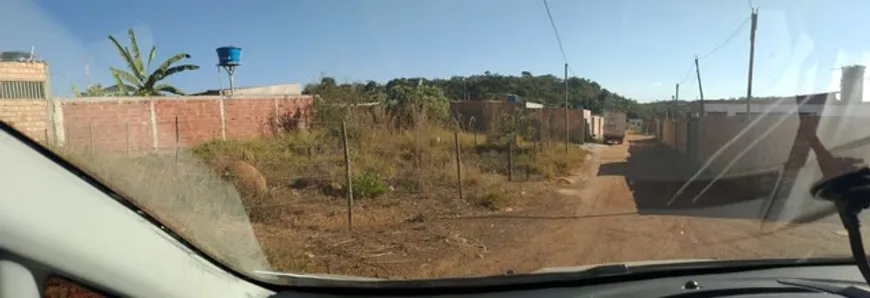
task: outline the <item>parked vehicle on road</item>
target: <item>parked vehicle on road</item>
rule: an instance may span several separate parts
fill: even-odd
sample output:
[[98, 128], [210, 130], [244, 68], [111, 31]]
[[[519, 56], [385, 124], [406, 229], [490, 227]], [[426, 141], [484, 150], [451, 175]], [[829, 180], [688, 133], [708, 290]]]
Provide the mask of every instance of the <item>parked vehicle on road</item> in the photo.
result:
[[604, 136], [603, 140], [606, 145], [612, 142], [618, 144], [622, 144], [624, 140], [627, 127], [627, 117], [625, 113], [619, 112], [604, 112]]

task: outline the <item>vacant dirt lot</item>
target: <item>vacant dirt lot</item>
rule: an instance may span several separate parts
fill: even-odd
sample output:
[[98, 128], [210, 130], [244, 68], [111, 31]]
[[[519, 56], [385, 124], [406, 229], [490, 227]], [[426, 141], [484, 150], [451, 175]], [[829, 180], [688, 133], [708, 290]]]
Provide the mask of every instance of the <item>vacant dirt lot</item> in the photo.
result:
[[[779, 231], [775, 231], [770, 223], [763, 229], [757, 217], [759, 191], [742, 189], [735, 181], [725, 181], [718, 183], [692, 204], [691, 199], [706, 184], [693, 182], [671, 205], [666, 203], [695, 170], [682, 164], [680, 157], [647, 137], [634, 135], [625, 144], [616, 146], [589, 145], [594, 154], [590, 161], [572, 176], [536, 184], [525, 184], [528, 189], [545, 190], [526, 193], [521, 187], [510, 191], [523, 193], [528, 198], [505, 210], [468, 212], [461, 202], [431, 201], [426, 203], [403, 200], [373, 203], [359, 207], [360, 226], [351, 233], [342, 230], [343, 216], [333, 216], [331, 222], [310, 223], [308, 229], [291, 231], [282, 227], [257, 225], [256, 231], [266, 250], [282, 247], [293, 249], [300, 262], [293, 264], [272, 264], [307, 272], [353, 275], [399, 279], [491, 275], [508, 271], [529, 272], [544, 268], [627, 261], [706, 258], [715, 259], [772, 258], [795, 258], [849, 254], [846, 239], [836, 223], [818, 223], [802, 225], [778, 225]], [[341, 205], [334, 208], [323, 212], [341, 213]], [[297, 243], [282, 246], [277, 243]]]
[[[630, 135], [626, 144], [614, 146], [588, 145], [592, 157], [571, 176], [544, 182], [507, 183], [499, 192], [519, 194], [522, 199], [512, 201], [509, 207], [493, 210], [455, 199], [410, 200], [397, 197], [358, 201], [353, 232], [347, 232], [342, 202], [305, 199], [305, 194], [296, 194], [292, 203], [271, 207], [277, 217], [269, 223], [254, 223], [254, 230], [268, 256], [283, 256], [269, 260], [276, 269], [296, 272], [337, 274], [398, 279], [461, 277], [502, 274], [507, 271], [530, 272], [544, 268], [648, 260], [690, 259], [801, 258], [849, 254], [845, 234], [835, 220], [801, 225], [766, 223], [764, 230], [758, 217], [759, 197], [765, 194], [764, 190], [744, 188], [740, 181], [719, 181], [693, 204], [691, 199], [707, 185], [705, 181], [692, 183], [672, 203], [668, 203], [677, 191], [694, 172], [678, 155], [646, 136]], [[46, 297], [101, 297], [69, 284], [52, 279]]]

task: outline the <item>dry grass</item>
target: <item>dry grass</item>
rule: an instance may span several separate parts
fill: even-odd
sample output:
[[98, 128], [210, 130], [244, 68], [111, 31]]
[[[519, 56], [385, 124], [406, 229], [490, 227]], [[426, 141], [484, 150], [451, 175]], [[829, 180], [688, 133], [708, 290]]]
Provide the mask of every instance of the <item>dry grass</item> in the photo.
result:
[[[583, 162], [586, 151], [572, 146], [566, 159], [564, 144], [536, 144], [520, 140], [511, 147], [513, 154], [514, 182], [507, 180], [507, 146], [467, 133], [458, 133], [462, 170], [463, 200], [458, 198], [454, 132], [437, 125], [419, 125], [405, 130], [394, 130], [381, 125], [367, 123], [349, 126], [349, 147], [356, 199], [354, 221], [356, 247], [344, 247], [347, 242], [344, 194], [346, 185], [342, 140], [334, 126], [322, 125], [270, 138], [252, 140], [208, 142], [184, 151], [176, 161], [175, 155], [149, 155], [134, 157], [117, 157], [58, 151], [152, 213], [169, 226], [216, 257], [244, 271], [270, 269], [319, 273], [325, 272], [360, 275], [396, 275], [389, 266], [361, 266], [363, 252], [378, 241], [396, 242], [384, 233], [409, 228], [410, 222], [419, 223], [427, 218], [502, 211], [506, 208], [520, 204], [534, 192], [543, 193], [546, 189], [542, 181], [566, 174]], [[230, 181], [222, 181], [216, 170], [238, 160], [247, 161], [261, 171], [268, 181], [270, 195], [262, 196], [240, 193]], [[433, 230], [413, 228], [401, 249], [404, 255], [432, 237], [431, 233], [447, 233]], [[433, 258], [444, 252], [431, 252]]]

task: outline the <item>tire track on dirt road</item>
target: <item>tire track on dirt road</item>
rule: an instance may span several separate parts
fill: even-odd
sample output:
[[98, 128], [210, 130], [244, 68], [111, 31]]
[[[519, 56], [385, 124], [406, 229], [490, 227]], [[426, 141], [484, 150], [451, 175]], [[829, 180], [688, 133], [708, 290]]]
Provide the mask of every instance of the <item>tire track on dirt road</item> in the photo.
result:
[[534, 231], [525, 233], [515, 246], [495, 248], [486, 259], [475, 262], [469, 266], [501, 266], [503, 271], [512, 270], [516, 272], [531, 272], [547, 267], [586, 264], [580, 261], [596, 258], [612, 259], [613, 241], [600, 241], [601, 238], [627, 237], [618, 236], [619, 232], [601, 225], [601, 221], [609, 221], [608, 214], [618, 217], [631, 217], [636, 211], [630, 199], [630, 192], [623, 177], [611, 176], [597, 176], [598, 165], [603, 162], [609, 162], [623, 160], [627, 150], [627, 144], [609, 147], [598, 147], [593, 150], [593, 156], [583, 170], [568, 179], [581, 182], [553, 189], [557, 197], [559, 210], [545, 210], [547, 216], [564, 218], [563, 220], [540, 222], [535, 223]]

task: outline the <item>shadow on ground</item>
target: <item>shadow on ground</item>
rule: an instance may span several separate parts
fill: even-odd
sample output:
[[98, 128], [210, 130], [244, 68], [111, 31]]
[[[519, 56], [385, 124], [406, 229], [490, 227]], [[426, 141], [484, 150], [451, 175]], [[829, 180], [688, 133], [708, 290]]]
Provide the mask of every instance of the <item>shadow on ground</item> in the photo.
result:
[[557, 220], [563, 220], [568, 219], [572, 220], [581, 219], [610, 218], [608, 217], [628, 216], [635, 215], [638, 213], [630, 212], [621, 212], [623, 213], [594, 214], [571, 216], [557, 216], [535, 215], [516, 215], [502, 214], [488, 215], [470, 216], [447, 218], [439, 218], [442, 219], [465, 220], [488, 219], [514, 219]]
[[[633, 196], [639, 214], [662, 215], [678, 215], [717, 218], [747, 218], [760, 219], [762, 210], [767, 198], [773, 190], [776, 174], [772, 173], [721, 179], [717, 181], [701, 194], [715, 176], [710, 173], [705, 173], [687, 185], [686, 184], [700, 167], [691, 163], [680, 153], [659, 143], [653, 139], [630, 140], [629, 155], [626, 162], [602, 162], [599, 169], [598, 176], [624, 176]], [[679, 195], [675, 196], [685, 184], [685, 188]]]

